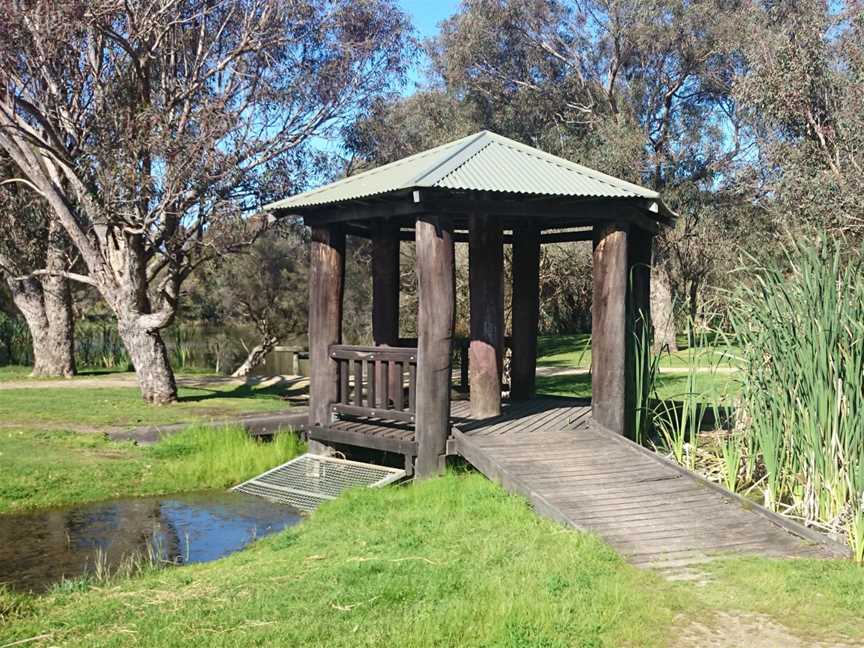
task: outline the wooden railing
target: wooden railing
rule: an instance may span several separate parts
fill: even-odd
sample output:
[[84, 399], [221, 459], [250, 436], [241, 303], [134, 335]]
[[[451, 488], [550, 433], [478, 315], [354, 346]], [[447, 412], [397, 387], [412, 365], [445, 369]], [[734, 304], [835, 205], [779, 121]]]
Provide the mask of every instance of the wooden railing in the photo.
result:
[[334, 345], [330, 347], [330, 358], [335, 360], [338, 368], [339, 390], [338, 402], [332, 404], [331, 409], [334, 414], [395, 420], [414, 423], [416, 399], [417, 348], [373, 347]]

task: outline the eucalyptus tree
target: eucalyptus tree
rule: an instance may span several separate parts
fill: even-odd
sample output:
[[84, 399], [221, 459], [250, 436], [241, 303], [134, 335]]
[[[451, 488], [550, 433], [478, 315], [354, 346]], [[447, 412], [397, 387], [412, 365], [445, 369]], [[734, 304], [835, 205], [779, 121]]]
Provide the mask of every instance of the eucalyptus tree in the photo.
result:
[[[730, 94], [741, 11], [737, 3], [715, 0], [466, 0], [458, 13], [442, 24], [440, 34], [428, 47], [440, 86], [472, 106], [483, 125], [617, 176], [660, 189], [674, 206], [678, 191], [711, 190], [741, 158], [749, 140], [743, 136]], [[683, 251], [673, 249], [679, 239], [663, 236], [659, 239], [653, 280], [662, 299], [652, 299], [658, 346], [675, 346], [668, 258]]]
[[13, 303], [23, 316], [30, 333], [33, 355], [32, 376], [46, 376], [69, 377], [75, 374], [74, 339], [74, 321], [69, 280], [60, 274], [68, 269], [72, 262], [71, 250], [65, 233], [47, 205], [35, 192], [19, 184], [0, 185], [0, 229], [3, 233], [0, 243], [0, 275], [6, 284]]
[[864, 236], [864, 5], [857, 1], [830, 3], [815, 0], [805, 0], [788, 3], [750, 4], [742, 28], [745, 33], [743, 52], [744, 64], [735, 79], [735, 96], [756, 133], [759, 145], [754, 187], [759, 203], [785, 227], [831, 232], [860, 239]]
[[274, 193], [285, 193], [310, 141], [328, 134], [341, 117], [364, 110], [373, 99], [388, 91], [403, 76], [410, 25], [392, 0], [140, 0], [8, 0], [0, 10], [0, 145], [20, 169], [20, 179], [34, 186], [50, 206], [80, 256], [87, 271], [55, 273], [94, 286], [116, 316], [120, 334], [133, 361], [144, 400], [160, 404], [176, 400], [176, 386], [160, 332], [174, 320], [183, 282], [199, 264], [251, 242], [267, 226], [264, 220], [247, 215]]

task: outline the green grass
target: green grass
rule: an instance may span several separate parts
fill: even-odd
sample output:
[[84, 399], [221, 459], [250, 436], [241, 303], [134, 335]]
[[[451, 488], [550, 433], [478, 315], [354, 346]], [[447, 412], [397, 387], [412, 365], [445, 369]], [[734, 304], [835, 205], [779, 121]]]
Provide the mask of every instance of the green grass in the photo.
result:
[[305, 523], [229, 558], [212, 564], [168, 570], [83, 593], [59, 593], [18, 604], [23, 610], [0, 631], [0, 644], [49, 633], [51, 645], [84, 646], [192, 646], [312, 645], [317, 646], [656, 646], [664, 641], [681, 604], [674, 590], [652, 575], [634, 570], [595, 537], [568, 532], [536, 516], [522, 500], [511, 497], [478, 475], [450, 476], [415, 486], [353, 493], [321, 508]]
[[[589, 369], [591, 365], [591, 334], [573, 334], [571, 335], [541, 336], [538, 340], [538, 366], [577, 368]], [[734, 368], [735, 360], [740, 354], [737, 346], [729, 344], [725, 341], [713, 338], [706, 338], [693, 348], [693, 354], [698, 366]], [[688, 351], [686, 335], [678, 339], [679, 349], [676, 353], [665, 353], [661, 355], [660, 366], [664, 368], [688, 368], [691, 356]]]
[[854, 645], [864, 639], [864, 616], [860, 613], [864, 606], [864, 569], [849, 561], [829, 560], [773, 560], [758, 558], [737, 558], [710, 563], [705, 569], [713, 578], [711, 585], [700, 589], [699, 596], [707, 607], [718, 610], [734, 609], [751, 611], [767, 615], [796, 631], [807, 634], [842, 634], [858, 640]]
[[151, 447], [139, 447], [129, 443], [113, 443], [101, 436], [66, 432], [44, 432], [28, 430], [0, 430], [0, 514], [36, 508], [99, 500], [123, 496], [142, 496], [183, 491], [228, 487], [296, 456], [301, 448], [294, 435], [280, 435], [272, 444], [253, 441], [240, 426], [220, 428], [192, 427]]
[[117, 647], [124, 646], [352, 646], [666, 646], [691, 619], [714, 626], [713, 611], [765, 613], [807, 637], [831, 638], [842, 632], [854, 640], [864, 638], [864, 571], [846, 562], [731, 560], [707, 566], [714, 576], [710, 585], [673, 584], [652, 573], [629, 567], [614, 551], [593, 536], [566, 530], [536, 516], [522, 499], [510, 496], [477, 474], [454, 474], [407, 487], [356, 491], [322, 507], [303, 524], [253, 544], [249, 549], [214, 563], [163, 570], [111, 582], [63, 586], [40, 598], [0, 593], [0, 644], [45, 636], [38, 645]]
[[[698, 373], [695, 377], [697, 400], [708, 403], [729, 403], [734, 399], [741, 387], [737, 376], [724, 373]], [[576, 374], [578, 375], [537, 376], [537, 392], [543, 394], [587, 398], [591, 397], [591, 374]], [[685, 395], [687, 388], [687, 374], [659, 373], [656, 379], [657, 395], [663, 399], [680, 400]]]
[[178, 403], [169, 406], [155, 407], [144, 402], [137, 387], [66, 388], [62, 389], [34, 387], [0, 390], [0, 422], [4, 427], [15, 426], [31, 428], [57, 427], [71, 429], [114, 427], [126, 427], [199, 421], [246, 413], [286, 410], [289, 406], [282, 397], [286, 395], [287, 387], [281, 385], [261, 386], [224, 384], [216, 384], [203, 387], [181, 387], [178, 391]]

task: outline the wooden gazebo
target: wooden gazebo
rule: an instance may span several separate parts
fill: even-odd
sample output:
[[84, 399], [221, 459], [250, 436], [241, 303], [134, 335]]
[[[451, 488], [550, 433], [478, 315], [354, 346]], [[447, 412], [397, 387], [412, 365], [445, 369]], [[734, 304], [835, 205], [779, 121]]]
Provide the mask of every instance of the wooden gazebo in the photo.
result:
[[[503, 245], [512, 245], [511, 401], [534, 398], [538, 326], [540, 245], [553, 242], [593, 241], [592, 374], [592, 417], [601, 426], [625, 435], [632, 424], [634, 333], [648, 321], [652, 240], [659, 228], [674, 218], [656, 193], [486, 131], [476, 134], [269, 205], [267, 209], [281, 216], [300, 215], [311, 229], [309, 310], [310, 408], [308, 434], [311, 441], [371, 448], [404, 454], [407, 467], [421, 477], [439, 472], [444, 465], [451, 428], [451, 362], [455, 312], [454, 243], [469, 244], [470, 336], [470, 418], [497, 418], [503, 409], [501, 381], [504, 345]], [[358, 347], [342, 345], [342, 312], [346, 235], [370, 238], [373, 246], [373, 293], [372, 314], [374, 347]], [[415, 240], [419, 306], [416, 342], [399, 339], [399, 247], [405, 240]]]

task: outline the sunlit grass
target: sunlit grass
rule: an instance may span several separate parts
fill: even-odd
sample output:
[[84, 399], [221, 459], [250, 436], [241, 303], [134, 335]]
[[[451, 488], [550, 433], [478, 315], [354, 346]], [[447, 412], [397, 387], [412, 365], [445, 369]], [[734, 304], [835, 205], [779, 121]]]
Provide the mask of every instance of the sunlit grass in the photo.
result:
[[142, 496], [184, 491], [228, 487], [286, 461], [300, 453], [302, 448], [294, 434], [280, 434], [273, 443], [263, 443], [250, 438], [240, 426], [212, 428], [198, 426], [190, 428], [151, 447], [138, 447], [128, 443], [114, 443], [101, 436], [75, 433], [16, 430], [0, 431], [0, 513], [119, 497]]
[[181, 387], [178, 391], [178, 402], [169, 406], [155, 407], [144, 402], [137, 387], [89, 387], [51, 388], [33, 387], [0, 390], [0, 422], [7, 426], [15, 425], [31, 429], [46, 426], [74, 429], [98, 427], [117, 427], [176, 423], [213, 419], [243, 413], [284, 410], [291, 406], [282, 398], [288, 388], [280, 385], [270, 386], [241, 385], [227, 383], [193, 387]]
[[[700, 366], [707, 368], [718, 367], [727, 371], [738, 367], [737, 359], [740, 355], [740, 348], [723, 337], [702, 335], [696, 342], [699, 351], [694, 354], [688, 346], [687, 335], [678, 338], [679, 350], [673, 353], [665, 352], [661, 353], [659, 363], [661, 368], [687, 368], [693, 357], [699, 358]], [[541, 336], [538, 340], [538, 366], [545, 367], [576, 368], [589, 369], [591, 365], [591, 334], [571, 334], [569, 335]]]
[[864, 637], [864, 570], [842, 561], [731, 559], [703, 566], [710, 580], [707, 585], [673, 584], [654, 573], [633, 568], [596, 537], [565, 529], [536, 515], [522, 498], [513, 497], [478, 474], [451, 473], [442, 478], [406, 486], [357, 490], [323, 506], [301, 525], [264, 539], [241, 552], [213, 563], [166, 569], [98, 583], [79, 582], [57, 587], [45, 597], [0, 594], [0, 644], [47, 634], [51, 646], [129, 646], [168, 647], [198, 645], [234, 647], [270, 645], [301, 646], [668, 646], [692, 620], [712, 627], [714, 610], [734, 614], [763, 613], [805, 637], [831, 638], [843, 633], [853, 642]]
[[308, 521], [216, 563], [171, 569], [84, 592], [58, 592], [30, 602], [31, 607], [0, 631], [0, 643], [50, 633], [52, 646], [125, 646], [131, 637], [140, 646], [387, 646], [663, 646], [685, 601], [674, 588], [655, 575], [630, 568], [614, 551], [592, 536], [567, 531], [536, 516], [522, 499], [509, 496], [479, 475], [454, 475], [406, 487], [356, 491], [322, 507]]

